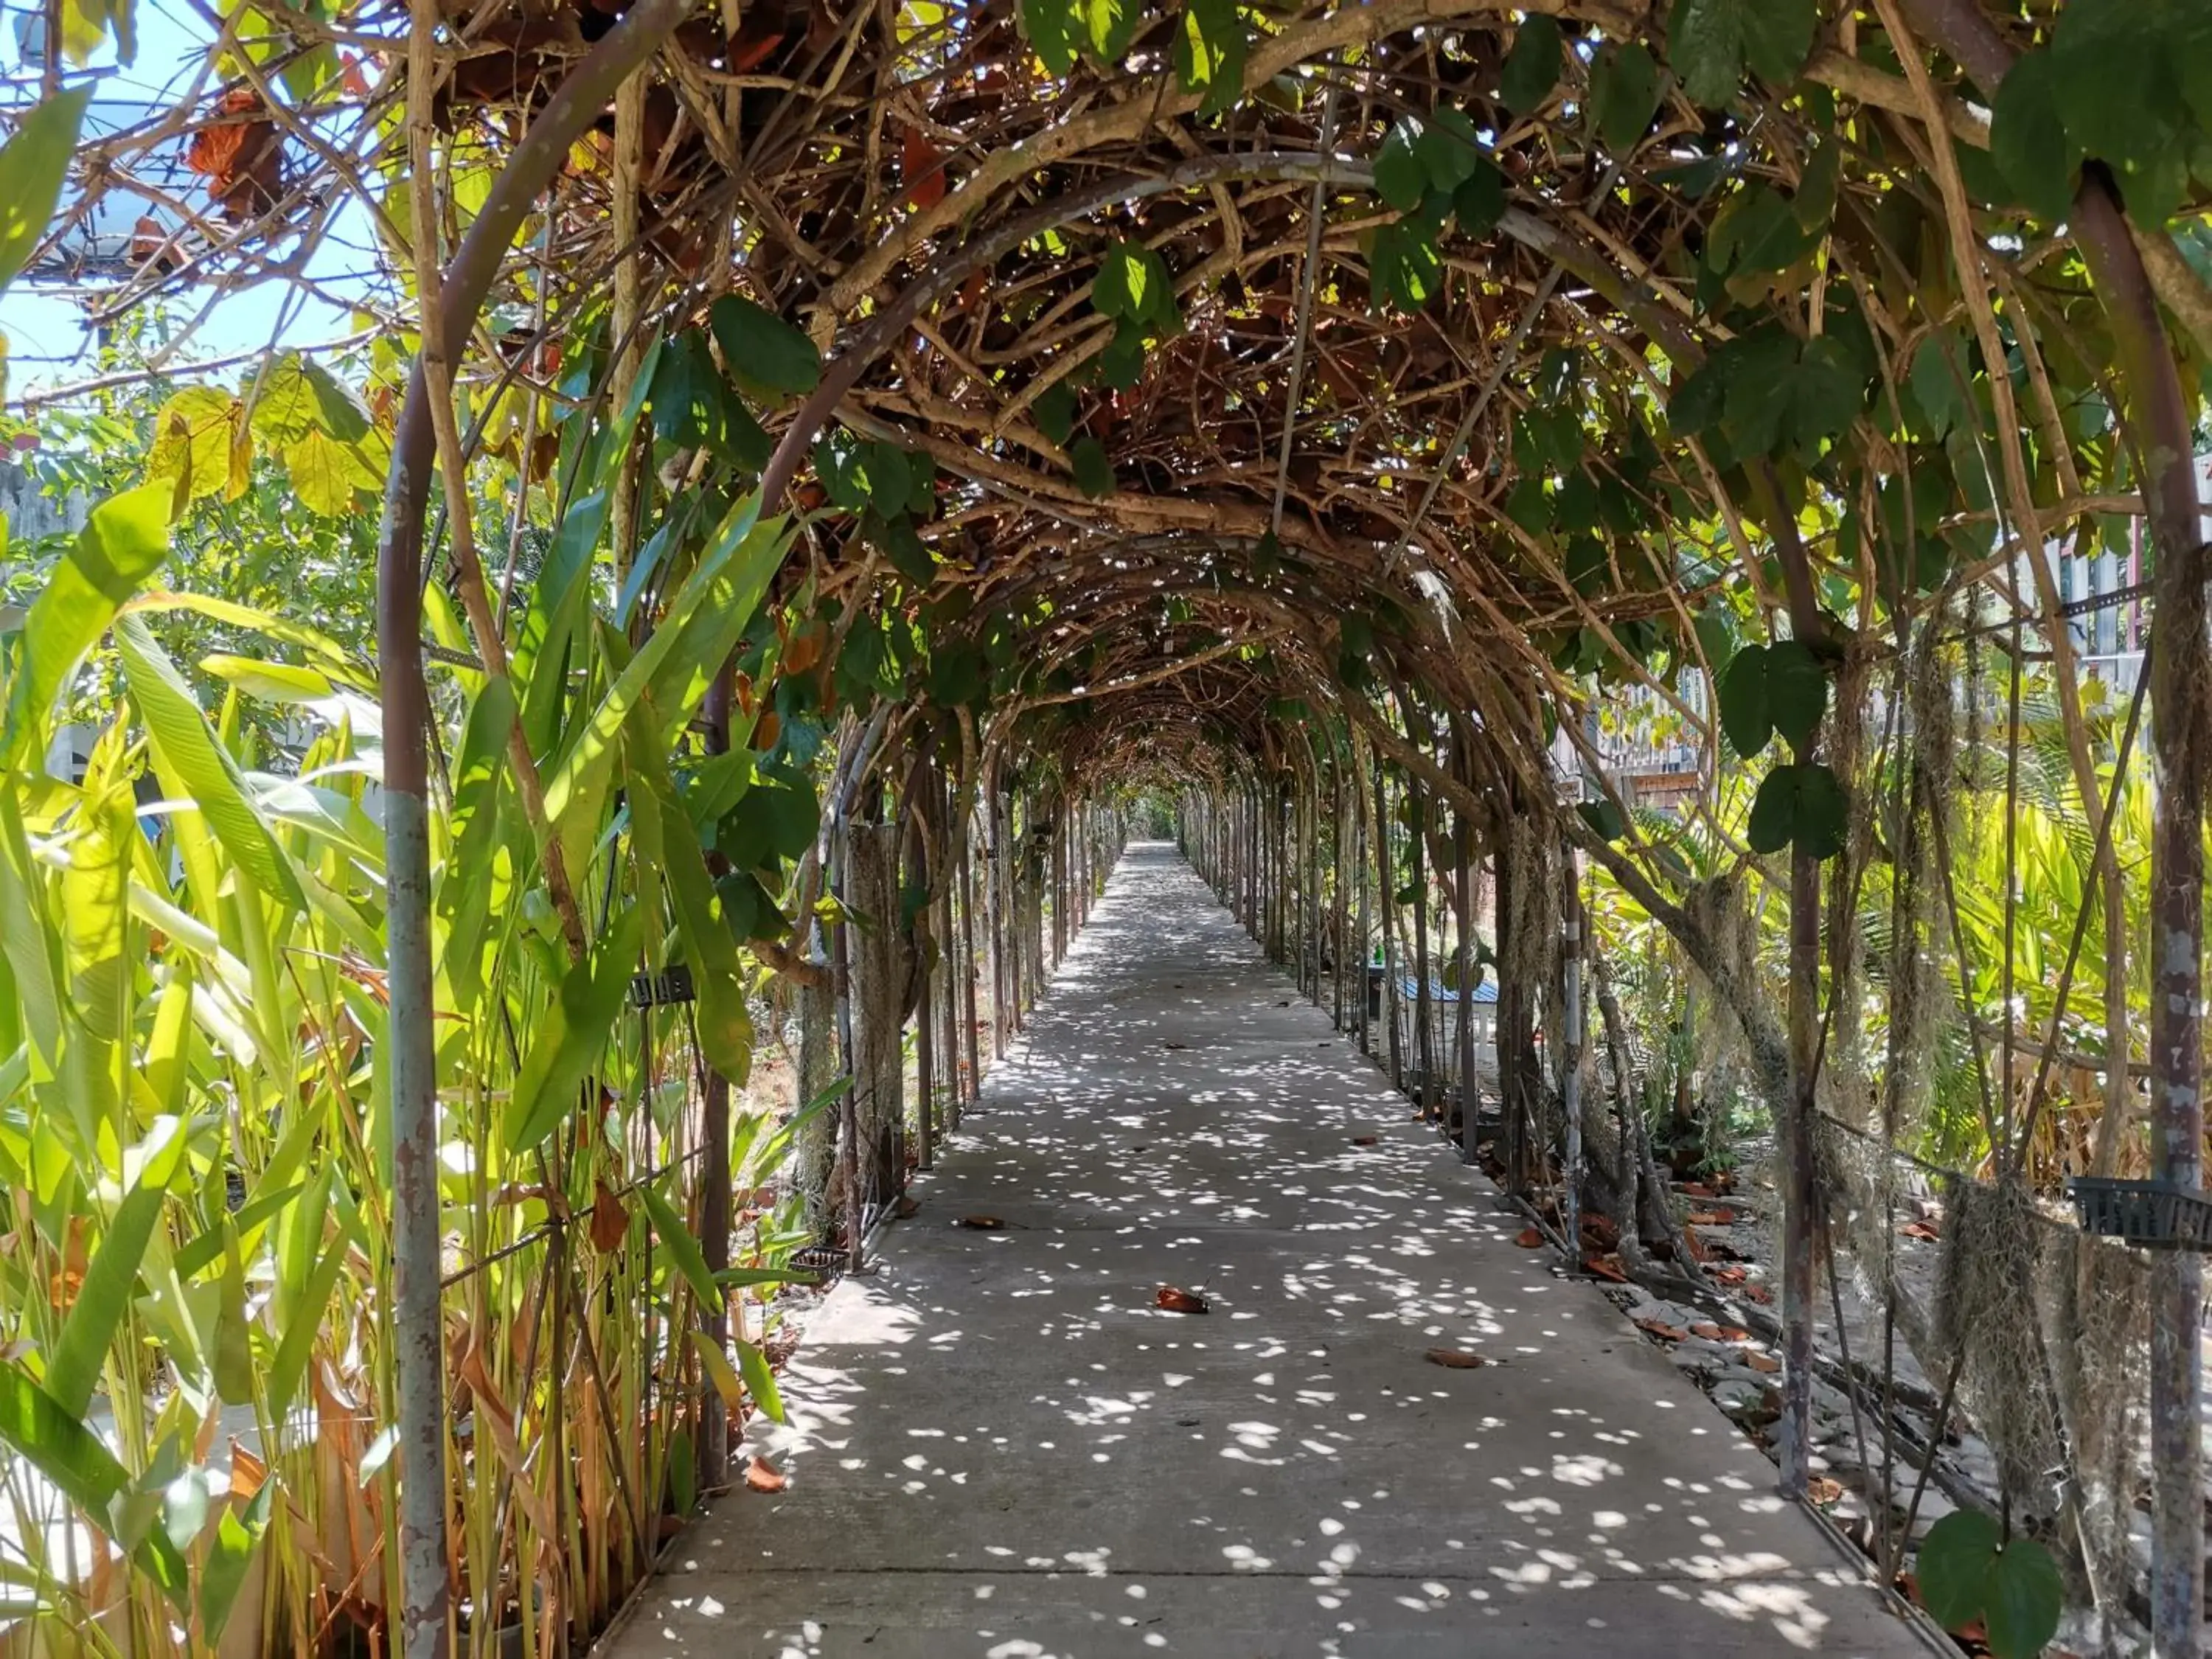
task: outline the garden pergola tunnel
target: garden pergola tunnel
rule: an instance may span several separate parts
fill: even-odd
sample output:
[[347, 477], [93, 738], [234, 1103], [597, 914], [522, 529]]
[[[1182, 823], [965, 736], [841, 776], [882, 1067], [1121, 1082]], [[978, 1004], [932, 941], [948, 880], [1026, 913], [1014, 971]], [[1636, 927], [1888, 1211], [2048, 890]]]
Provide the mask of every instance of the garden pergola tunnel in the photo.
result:
[[[1884, 4], [1837, 27], [1719, 39], [1686, 4], [1666, 36], [1602, 6], [1519, 15], [1478, 5], [1323, 10], [1239, 42], [1228, 58], [1194, 8], [1174, 69], [1101, 83], [1079, 115], [1031, 77], [1008, 13], [963, 14], [958, 57], [890, 121], [746, 94], [738, 131], [714, 125], [669, 52], [656, 90], [623, 78], [677, 27], [682, 8], [631, 10], [538, 116], [443, 281], [447, 339], [468, 331], [521, 213], [612, 94], [615, 263], [606, 375], [564, 439], [563, 491], [605, 478], [618, 571], [645, 558], [649, 526], [696, 550], [642, 578], [683, 653], [710, 644], [676, 704], [643, 717], [669, 732], [702, 705], [709, 752], [758, 743], [809, 670], [848, 702], [789, 939], [764, 941], [764, 960], [834, 998], [845, 1074], [846, 1238], [900, 1182], [896, 1131], [877, 1122], [933, 916], [957, 877], [964, 927], [981, 892], [994, 1046], [1063, 942], [1071, 882], [1113, 837], [1110, 804], [1147, 785], [1177, 801], [1180, 832], [1304, 975], [1338, 983], [1378, 935], [1386, 960], [1410, 951], [1415, 1018], [1389, 1026], [1392, 1065], [1473, 1154], [1471, 1004], [1439, 1032], [1429, 1008], [1431, 938], [1449, 935], [1452, 974], [1498, 964], [1498, 1154], [1510, 1187], [1557, 1188], [1571, 1238], [1589, 1192], [1577, 912], [1586, 860], [1652, 919], [1739, 1031], [1778, 1129], [1784, 1491], [1802, 1495], [1818, 1267], [1833, 1244], [1818, 1126], [1834, 1113], [1897, 1129], [1829, 1098], [1838, 1009], [1865, 981], [1824, 905], [1855, 911], [1877, 844], [1893, 864], [1906, 957], [1935, 951], [1948, 791], [1915, 682], [1954, 672], [1992, 593], [2047, 647], [2080, 811], [2107, 817], [2067, 629], [2040, 554], [2044, 542], [2142, 489], [2142, 546], [2154, 555], [2150, 735], [2159, 837], [2147, 1045], [2157, 1174], [2197, 1180], [2202, 757], [2199, 514], [2182, 362], [2160, 300], [2187, 325], [2204, 319], [2203, 289], [2124, 219], [2119, 173], [2096, 158], [2074, 187], [2000, 143], [1994, 185], [1981, 106], [2022, 50], [2048, 46], [1972, 5]], [[436, 1251], [408, 1162], [434, 1147], [419, 566], [411, 548], [449, 422], [428, 340], [397, 442], [383, 572], [404, 1303]], [[1626, 698], [1712, 753], [1789, 746], [1719, 866], [1695, 871], [1624, 799], [1604, 763], [1601, 711]], [[2193, 1256], [2153, 1269], [2153, 1374], [2161, 1651], [2195, 1651], [2197, 1604], [2197, 1309]], [[1986, 201], [2073, 201], [2049, 246], [2087, 291], [2049, 291], [1990, 238]], [[1790, 916], [1781, 1006], [1735, 933], [1747, 858]], [[2112, 442], [2070, 427], [2063, 386], [2086, 334], [2107, 343]], [[757, 491], [717, 525], [685, 492], [733, 467], [794, 398]], [[403, 1368], [405, 1457], [435, 1462], [443, 1419], [427, 1345]], [[410, 1607], [427, 1652], [444, 1586], [432, 1540], [443, 1506], [413, 1511]], [[515, 776], [564, 915], [562, 830], [519, 726]], [[497, 672], [483, 579], [457, 538], [454, 572], [485, 667]], [[813, 917], [815, 893], [878, 923], [903, 889], [905, 945]], [[1998, 1191], [2038, 1103], [1990, 1105]], [[957, 1023], [923, 1014], [924, 1066], [957, 1059]], [[710, 223], [734, 205], [747, 226], [725, 275]], [[678, 133], [638, 149], [655, 98], [674, 93]], [[1224, 94], [1203, 65], [1265, 94], [1215, 126]], [[1494, 941], [1473, 927], [1474, 871], [1495, 881]], [[884, 218], [878, 155], [896, 133], [897, 210]], [[846, 33], [799, 57], [852, 74]], [[1079, 38], [1119, 58], [1128, 25]], [[1942, 84], [1932, 46], [1979, 84]], [[763, 595], [782, 606], [772, 641], [755, 625]], [[418, 1290], [413, 1328], [428, 1332], [435, 1304]]]
[[[1815, 1396], [1848, 1397], [1863, 1544], [1886, 1581], [1906, 1565], [1929, 1487], [1966, 1510], [1964, 1578], [2064, 1595], [2075, 1645], [2202, 1651], [2203, 894], [2209, 702], [2203, 392], [2212, 365], [2212, 20], [2177, 0], [1601, 0], [702, 6], [685, 0], [283, 12], [249, 50], [228, 23], [186, 102], [79, 146], [56, 246], [112, 191], [174, 207], [156, 165], [182, 136], [211, 204], [120, 279], [108, 316], [197, 282], [297, 283], [336, 228], [369, 225], [390, 298], [360, 392], [298, 350], [162, 407], [148, 489], [95, 511], [11, 671], [0, 870], [13, 1002], [0, 1075], [78, 1151], [82, 1225], [33, 1216], [60, 1285], [89, 1237], [182, 1245], [175, 1290], [112, 1257], [112, 1328], [29, 1317], [22, 1377], [70, 1418], [159, 1372], [75, 1509], [117, 1547], [119, 1618], [158, 1646], [201, 1565], [286, 1537], [264, 1622], [301, 1644], [353, 1618], [412, 1659], [527, 1623], [532, 1656], [587, 1641], [647, 1572], [667, 1512], [727, 1480], [734, 1419], [772, 1408], [775, 1298], [793, 1277], [852, 1270], [1023, 1029], [1128, 840], [1168, 838], [1282, 969], [1561, 1253], [1774, 1342], [1782, 1360], [1770, 1443], [1790, 1501], [1816, 1498]], [[298, 619], [259, 623], [283, 672], [226, 683], [379, 689], [381, 720], [319, 739], [312, 785], [378, 772], [383, 836], [331, 826], [246, 764], [233, 713], [203, 717], [148, 620], [221, 602], [152, 588], [171, 519], [281, 459], [295, 495], [343, 510], [380, 479], [374, 669]], [[112, 632], [131, 784], [198, 806], [211, 838], [135, 872], [140, 910], [82, 902], [108, 797], [30, 767], [88, 650]], [[217, 1306], [313, 1409], [257, 1394], [281, 1478], [218, 1541], [160, 1542], [133, 1517], [230, 1399], [175, 1310]], [[83, 101], [60, 57], [129, 33], [110, 13], [57, 18], [8, 225], [51, 218]], [[136, 1206], [145, 1102], [222, 1141], [244, 1224], [167, 1176]], [[1757, 1263], [1713, 1261], [1686, 1193], [1729, 1168], [1767, 1198]], [[283, 1510], [332, 1455], [372, 1515]], [[352, 1462], [289, 1425], [351, 1411], [379, 1432]], [[1995, 1591], [1947, 1595], [1939, 1548], [1933, 1602], [1972, 1625]]]

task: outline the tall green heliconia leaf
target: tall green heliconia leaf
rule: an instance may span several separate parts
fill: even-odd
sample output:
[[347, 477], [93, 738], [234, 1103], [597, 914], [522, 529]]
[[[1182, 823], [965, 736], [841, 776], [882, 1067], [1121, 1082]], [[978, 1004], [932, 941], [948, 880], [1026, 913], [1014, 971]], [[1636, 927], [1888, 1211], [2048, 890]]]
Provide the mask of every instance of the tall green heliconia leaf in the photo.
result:
[[740, 1339], [736, 1341], [741, 1370], [747, 1388], [764, 1415], [780, 1425], [788, 1421], [776, 1381], [763, 1352], [758, 1347]]
[[128, 687], [151, 737], [157, 770], [172, 793], [191, 799], [226, 854], [261, 890], [298, 911], [307, 908], [307, 899], [289, 857], [249, 799], [240, 768], [214, 732], [175, 666], [140, 619], [127, 616], [118, 619], [114, 630]]
[[43, 1061], [46, 1075], [53, 1075], [62, 1064], [64, 1035], [64, 978], [58, 930], [52, 925], [45, 897], [45, 878], [33, 861], [18, 800], [17, 776], [0, 771], [0, 952], [4, 952], [13, 981], [11, 1007], [20, 1011], [23, 1035]]
[[492, 888], [489, 872], [497, 842], [505, 757], [517, 712], [511, 681], [490, 678], [471, 704], [453, 766], [450, 849], [439, 876], [434, 902], [446, 930], [444, 963], [458, 1012], [471, 1012], [482, 988], [481, 949]]
[[18, 1364], [0, 1362], [0, 1442], [11, 1447], [58, 1491], [89, 1515], [105, 1521], [108, 1506], [128, 1483], [127, 1473], [103, 1443], [82, 1421], [82, 1412], [67, 1409]]
[[644, 912], [633, 903], [606, 929], [595, 951], [568, 969], [554, 1004], [538, 1025], [525, 1052], [507, 1105], [503, 1135], [509, 1151], [525, 1153], [539, 1145], [577, 1107], [579, 1090], [602, 1058], [624, 1008], [629, 980], [636, 966], [643, 935]]
[[572, 873], [586, 868], [586, 854], [598, 836], [624, 726], [641, 700], [649, 698], [667, 738], [690, 720], [711, 681], [745, 631], [790, 544], [783, 520], [758, 522], [757, 495], [733, 507], [692, 574], [666, 605], [666, 619], [622, 669], [591, 716], [564, 746], [545, 783], [545, 805]]
[[202, 1640], [215, 1649], [245, 1583], [253, 1554], [266, 1531], [275, 1490], [274, 1483], [265, 1481], [251, 1501], [241, 1509], [227, 1505], [221, 1516], [195, 1582], [195, 1598]]
[[31, 606], [25, 621], [23, 651], [9, 702], [7, 755], [20, 764], [32, 758], [27, 752], [43, 731], [54, 703], [87, 653], [114, 622], [119, 610], [164, 559], [169, 548], [171, 492], [166, 485], [152, 484], [112, 497], [94, 508], [72, 548], [53, 568], [44, 590]]
[[45, 1389], [64, 1410], [83, 1415], [99, 1383], [103, 1362], [132, 1302], [139, 1271], [159, 1222], [168, 1187], [182, 1161], [186, 1139], [178, 1119], [160, 1120], [140, 1152], [142, 1165], [138, 1178], [118, 1206], [100, 1239], [47, 1363]]
[[636, 1189], [663, 1248], [666, 1249], [676, 1268], [692, 1287], [702, 1305], [709, 1311], [719, 1311], [723, 1304], [722, 1290], [708, 1267], [701, 1245], [675, 1207], [653, 1183], [648, 1182]]
[[726, 919], [695, 828], [669, 777], [659, 726], [647, 699], [631, 716], [626, 754], [631, 829], [642, 863], [659, 876], [666, 890], [696, 987], [698, 1039], [707, 1061], [723, 1078], [739, 1085], [749, 1073], [753, 1041], [736, 939]]
[[0, 151], [0, 290], [3, 290], [30, 259], [53, 216], [92, 90], [88, 82], [58, 94], [33, 108]]

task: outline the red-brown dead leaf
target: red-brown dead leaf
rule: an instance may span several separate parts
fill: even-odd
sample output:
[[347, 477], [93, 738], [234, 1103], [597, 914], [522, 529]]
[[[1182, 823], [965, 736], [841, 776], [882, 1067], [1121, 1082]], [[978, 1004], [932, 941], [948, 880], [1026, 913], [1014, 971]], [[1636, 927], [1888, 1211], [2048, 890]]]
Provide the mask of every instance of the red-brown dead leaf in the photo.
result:
[[1500, 1363], [1487, 1357], [1460, 1350], [1445, 1348], [1432, 1348], [1426, 1351], [1425, 1357], [1428, 1362], [1444, 1368], [1469, 1370], [1488, 1367]]
[[1522, 1230], [1515, 1238], [1514, 1243], [1522, 1249], [1540, 1249], [1547, 1242], [1541, 1231], [1533, 1226]]
[[1712, 1275], [1716, 1282], [1723, 1285], [1732, 1286], [1742, 1284], [1747, 1277], [1746, 1270], [1739, 1265], [1717, 1268]]
[[1701, 1262], [1711, 1261], [1710, 1247], [1693, 1228], [1685, 1226], [1682, 1235], [1686, 1241], [1690, 1253], [1693, 1260]]
[[1745, 1285], [1745, 1294], [1751, 1299], [1762, 1304], [1771, 1304], [1771, 1294], [1765, 1285], [1753, 1284]]
[[1717, 1328], [1719, 1332], [1719, 1340], [1729, 1342], [1741, 1342], [1749, 1340], [1751, 1333], [1741, 1328], [1725, 1325]]
[[1690, 1328], [1692, 1334], [1704, 1340], [1718, 1341], [1723, 1339], [1722, 1328], [1711, 1322], [1697, 1322]]
[[1377, 1144], [1378, 1137], [1373, 1134], [1352, 1136], [1351, 1144], [1355, 1146], [1370, 1146]]
[[1685, 1339], [1687, 1333], [1661, 1320], [1652, 1318], [1635, 1321], [1638, 1328], [1656, 1337], [1669, 1342], [1678, 1342]]
[[906, 125], [902, 132], [901, 179], [907, 185], [906, 198], [924, 211], [939, 204], [947, 192], [945, 155], [918, 128]]
[[623, 1200], [601, 1179], [596, 1184], [596, 1191], [589, 1225], [589, 1236], [592, 1243], [601, 1253], [611, 1253], [620, 1248], [628, 1234], [629, 1216]]
[[1736, 1218], [1733, 1212], [1714, 1209], [1692, 1211], [1687, 1218], [1690, 1224], [1717, 1226], [1733, 1224]]
[[1933, 1225], [1924, 1220], [1916, 1220], [1907, 1224], [1899, 1230], [1901, 1236], [1923, 1242], [1937, 1242], [1941, 1237], [1940, 1231]]
[[1684, 1181], [1675, 1183], [1674, 1190], [1682, 1196], [1692, 1198], [1710, 1200], [1718, 1195], [1713, 1188], [1705, 1183], [1693, 1181]]
[[1815, 1475], [1808, 1479], [1807, 1497], [1814, 1504], [1822, 1505], [1833, 1504], [1842, 1498], [1845, 1490], [1840, 1482], [1830, 1477]]
[[745, 1485], [752, 1491], [765, 1493], [782, 1492], [787, 1484], [787, 1477], [781, 1472], [764, 1456], [755, 1455], [748, 1462], [744, 1474]]
[[1586, 1271], [1595, 1276], [1615, 1283], [1625, 1284], [1628, 1282], [1627, 1275], [1620, 1266], [1616, 1259], [1609, 1255], [1587, 1255], [1583, 1264]]
[[956, 1225], [970, 1230], [989, 1231], [1002, 1230], [1006, 1224], [1002, 1219], [994, 1216], [981, 1214], [963, 1216], [956, 1222]]
[[1756, 1352], [1748, 1352], [1743, 1356], [1745, 1362], [1749, 1368], [1763, 1374], [1778, 1374], [1782, 1368], [1781, 1362], [1771, 1356]]
[[1210, 1304], [1205, 1297], [1197, 1293], [1170, 1285], [1162, 1285], [1156, 1291], [1155, 1304], [1164, 1310], [1184, 1314], [1202, 1315], [1210, 1313]]

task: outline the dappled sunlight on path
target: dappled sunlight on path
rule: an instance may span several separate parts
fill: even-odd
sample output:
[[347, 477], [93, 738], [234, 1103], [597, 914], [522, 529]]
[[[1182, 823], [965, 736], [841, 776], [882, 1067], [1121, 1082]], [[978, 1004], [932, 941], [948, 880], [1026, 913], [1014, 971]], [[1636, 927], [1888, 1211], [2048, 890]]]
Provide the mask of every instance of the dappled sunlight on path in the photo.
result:
[[[1483, 1179], [1458, 1165], [1324, 1015], [1299, 1001], [1168, 846], [1133, 847], [1016, 1056], [999, 1070], [871, 1276], [842, 1284], [816, 1317], [784, 1382], [792, 1421], [756, 1442], [790, 1478], [781, 1493], [732, 1492], [689, 1534], [611, 1651], [620, 1659], [708, 1656], [1020, 1659], [1170, 1653], [1240, 1659], [1299, 1656], [1901, 1655], [1927, 1652], [1812, 1524], [1775, 1497], [1773, 1469], [1593, 1288], [1558, 1279]], [[1162, 1285], [1203, 1295], [1203, 1316], [1157, 1306]], [[1437, 1348], [1479, 1358], [1465, 1368], [1431, 1362]]]

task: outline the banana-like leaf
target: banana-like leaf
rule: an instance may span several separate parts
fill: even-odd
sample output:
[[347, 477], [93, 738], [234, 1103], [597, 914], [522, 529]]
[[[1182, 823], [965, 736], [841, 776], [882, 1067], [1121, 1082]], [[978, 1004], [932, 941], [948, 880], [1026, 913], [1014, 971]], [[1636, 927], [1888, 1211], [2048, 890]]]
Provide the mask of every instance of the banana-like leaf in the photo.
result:
[[790, 542], [781, 521], [757, 522], [757, 497], [749, 497], [733, 508], [696, 568], [667, 605], [667, 619], [623, 668], [589, 719], [573, 734], [545, 786], [546, 808], [571, 872], [580, 871], [599, 828], [623, 729], [633, 710], [648, 701], [664, 725], [664, 738], [690, 719], [709, 682], [743, 635]]
[[745, 1005], [744, 983], [735, 938], [725, 918], [694, 827], [667, 773], [665, 751], [648, 698], [631, 715], [626, 747], [630, 826], [645, 867], [658, 872], [668, 895], [696, 989], [698, 1037], [708, 1064], [732, 1084], [742, 1085], [749, 1072], [753, 1036]]
[[758, 1347], [738, 1338], [736, 1342], [743, 1378], [763, 1414], [777, 1424], [788, 1422], [779, 1389], [764, 1352]]
[[159, 1123], [141, 1152], [142, 1165], [138, 1179], [118, 1206], [91, 1261], [47, 1364], [45, 1389], [63, 1408], [82, 1416], [98, 1384], [103, 1363], [131, 1305], [139, 1273], [187, 1143], [179, 1121], [171, 1117]]
[[578, 1091], [603, 1056], [622, 1013], [643, 937], [644, 912], [632, 903], [606, 931], [597, 951], [567, 970], [557, 995], [525, 1052], [508, 1103], [504, 1127], [507, 1149], [519, 1154], [534, 1149], [577, 1106]]
[[117, 622], [115, 632], [129, 689], [151, 736], [157, 769], [163, 774], [165, 787], [191, 798], [225, 853], [261, 891], [275, 896], [297, 912], [308, 904], [291, 861], [248, 798], [246, 781], [230, 753], [219, 741], [173, 664], [139, 618], [125, 617]]
[[61, 1066], [64, 1024], [63, 974], [58, 932], [50, 925], [44, 878], [33, 862], [27, 835], [18, 811], [14, 773], [0, 773], [0, 952], [4, 951], [14, 982], [15, 1006], [20, 1007], [25, 1035], [52, 1076]]
[[691, 1285], [702, 1304], [710, 1311], [719, 1310], [723, 1305], [722, 1293], [707, 1264], [699, 1242], [673, 1206], [650, 1182], [636, 1189], [659, 1239], [678, 1271]]
[[24, 626], [24, 647], [10, 702], [6, 755], [17, 765], [26, 762], [55, 702], [86, 653], [113, 623], [120, 608], [165, 557], [169, 547], [171, 489], [157, 483], [112, 497], [94, 510], [71, 550], [54, 566], [46, 588], [30, 608]]

